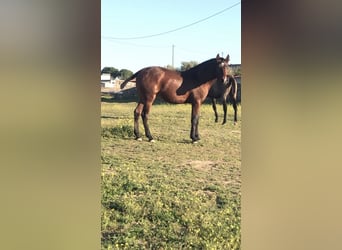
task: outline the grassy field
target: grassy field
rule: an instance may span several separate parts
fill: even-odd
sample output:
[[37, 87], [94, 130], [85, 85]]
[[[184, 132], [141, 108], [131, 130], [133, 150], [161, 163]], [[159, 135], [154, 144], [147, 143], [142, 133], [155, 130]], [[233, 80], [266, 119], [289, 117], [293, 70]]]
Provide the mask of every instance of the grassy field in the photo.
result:
[[[189, 137], [191, 105], [156, 104], [152, 108], [149, 121], [151, 132], [157, 142], [151, 144], [144, 136], [143, 141], [135, 141], [133, 134], [133, 112], [136, 102], [121, 103], [103, 99], [101, 107], [101, 117], [102, 201], [102, 214], [101, 223], [102, 249], [240, 249], [240, 236], [241, 160], [240, 150], [241, 140], [241, 111], [239, 106], [238, 124], [234, 126], [232, 119], [232, 107], [228, 109], [229, 115], [227, 124], [215, 123], [211, 105], [207, 104], [202, 105], [199, 125], [200, 141], [193, 145]], [[222, 122], [223, 111], [219, 104], [220, 120]], [[142, 134], [144, 129], [140, 123]]]

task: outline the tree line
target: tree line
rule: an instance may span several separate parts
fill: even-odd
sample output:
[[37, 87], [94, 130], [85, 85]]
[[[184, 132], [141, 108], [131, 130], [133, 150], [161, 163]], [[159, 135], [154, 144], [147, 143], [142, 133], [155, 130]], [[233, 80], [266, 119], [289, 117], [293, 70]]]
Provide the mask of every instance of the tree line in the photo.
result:
[[122, 69], [120, 70], [114, 67], [105, 67], [101, 70], [101, 74], [105, 73], [109, 73], [113, 79], [117, 77], [123, 80], [124, 80], [133, 75], [133, 72], [127, 69]]
[[[133, 75], [133, 72], [127, 69], [122, 69], [120, 70], [114, 67], [105, 67], [101, 70], [101, 74], [104, 73], [110, 73], [113, 78], [119, 77], [121, 80], [124, 80], [128, 78]], [[167, 65], [166, 68], [173, 70], [180, 71], [184, 71], [189, 69], [199, 64], [198, 63], [197, 61], [189, 61], [187, 62], [181, 62], [181, 67], [179, 68], [172, 67], [171, 65]], [[241, 75], [241, 70], [239, 69], [238, 68], [237, 72], [231, 72], [235, 75]]]

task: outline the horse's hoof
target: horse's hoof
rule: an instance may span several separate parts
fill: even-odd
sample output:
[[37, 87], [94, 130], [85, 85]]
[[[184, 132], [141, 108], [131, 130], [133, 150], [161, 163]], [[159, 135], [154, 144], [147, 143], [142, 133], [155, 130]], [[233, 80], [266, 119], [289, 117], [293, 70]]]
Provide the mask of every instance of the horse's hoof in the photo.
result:
[[154, 143], [156, 142], [154, 141], [156, 140], [152, 139], [150, 140], [149, 141], [149, 142]]
[[142, 141], [142, 138], [140, 137], [135, 139], [138, 141]]
[[200, 139], [199, 138], [197, 139], [193, 139], [192, 142], [193, 144], [197, 144], [198, 143]]

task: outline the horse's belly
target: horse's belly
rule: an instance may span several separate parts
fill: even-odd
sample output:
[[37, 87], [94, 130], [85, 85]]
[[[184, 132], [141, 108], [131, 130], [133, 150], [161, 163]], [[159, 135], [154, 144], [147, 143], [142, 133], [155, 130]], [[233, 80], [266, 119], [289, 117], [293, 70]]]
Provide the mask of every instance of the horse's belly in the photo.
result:
[[188, 94], [182, 95], [177, 95], [176, 91], [171, 91], [173, 92], [167, 91], [169, 92], [160, 92], [159, 95], [167, 102], [177, 104], [185, 103], [188, 98]]

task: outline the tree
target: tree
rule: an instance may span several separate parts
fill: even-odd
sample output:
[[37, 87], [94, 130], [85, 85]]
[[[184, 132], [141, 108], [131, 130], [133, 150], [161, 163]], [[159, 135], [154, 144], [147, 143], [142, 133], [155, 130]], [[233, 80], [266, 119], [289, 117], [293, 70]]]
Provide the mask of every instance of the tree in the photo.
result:
[[239, 76], [241, 76], [242, 72], [241, 74], [241, 68], [239, 68], [234, 71], [234, 75]]
[[120, 79], [125, 80], [134, 74], [133, 73], [133, 72], [127, 69], [121, 69], [119, 72]]
[[115, 78], [120, 75], [119, 70], [113, 67], [105, 67], [101, 70], [101, 74], [104, 73], [110, 73], [113, 79], [114, 78]]
[[168, 65], [164, 67], [171, 70], [175, 70], [175, 66], [174, 68], [173, 66], [168, 64]]
[[199, 64], [197, 63], [199, 62], [194, 61], [190, 61], [188, 62], [181, 62], [181, 71], [184, 71], [189, 69]]

